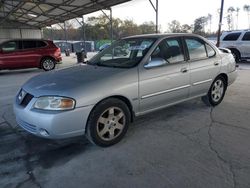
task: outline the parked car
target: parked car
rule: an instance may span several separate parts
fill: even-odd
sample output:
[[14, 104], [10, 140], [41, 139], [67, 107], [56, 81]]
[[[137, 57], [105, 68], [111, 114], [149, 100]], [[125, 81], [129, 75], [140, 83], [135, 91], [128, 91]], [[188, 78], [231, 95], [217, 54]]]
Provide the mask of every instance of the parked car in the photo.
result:
[[[67, 138], [85, 134], [92, 143], [101, 146], [110, 146], [120, 141], [124, 136], [128, 128], [129, 123], [136, 117], [157, 110], [194, 98], [201, 97], [206, 104], [215, 106], [221, 103], [228, 86], [233, 83], [237, 76], [235, 61], [229, 50], [221, 51], [208, 41], [200, 36], [191, 34], [159, 34], [127, 37], [117, 41], [108, 48], [95, 56], [86, 64], [42, 74], [32, 78], [23, 85], [17, 95], [14, 107], [17, 123], [28, 132], [41, 137], [53, 139]], [[114, 56], [114, 49], [118, 47], [126, 48], [127, 56]]]
[[236, 62], [238, 62], [242, 60], [250, 60], [250, 30], [237, 30], [235, 31], [231, 31], [223, 32], [220, 39], [220, 47], [226, 48], [230, 49], [236, 60]]
[[45, 69], [43, 70], [48, 71], [54, 69], [57, 62], [59, 62], [62, 60], [60, 48], [59, 48], [53, 43], [54, 42], [49, 40], [27, 39], [16, 39], [14, 40], [9, 40], [4, 42], [0, 44], [0, 70], [3, 69], [14, 69], [27, 68], [31, 68], [35, 67]]

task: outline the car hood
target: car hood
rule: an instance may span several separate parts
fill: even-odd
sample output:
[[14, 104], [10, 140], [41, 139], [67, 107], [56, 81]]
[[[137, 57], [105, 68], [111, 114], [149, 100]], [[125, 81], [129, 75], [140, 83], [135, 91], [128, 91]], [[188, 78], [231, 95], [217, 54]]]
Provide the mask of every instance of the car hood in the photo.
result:
[[89, 90], [93, 88], [97, 87], [109, 81], [114, 79], [119, 74], [127, 70], [128, 69], [115, 68], [87, 65], [80, 65], [76, 66], [59, 70], [43, 73], [39, 75], [32, 78], [24, 84], [22, 88], [27, 92], [31, 94], [35, 97], [54, 95], [59, 96], [65, 96], [74, 98], [81, 94], [83, 90]]

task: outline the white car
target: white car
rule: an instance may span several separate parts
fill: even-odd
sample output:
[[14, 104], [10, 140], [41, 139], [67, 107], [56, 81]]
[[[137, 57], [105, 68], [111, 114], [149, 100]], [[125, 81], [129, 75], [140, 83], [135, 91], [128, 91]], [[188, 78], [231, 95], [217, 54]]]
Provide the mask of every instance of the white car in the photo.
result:
[[230, 49], [235, 58], [236, 62], [238, 62], [242, 60], [245, 60], [250, 61], [250, 30], [238, 30], [234, 31], [231, 31], [223, 32], [220, 39], [220, 47], [226, 48]]

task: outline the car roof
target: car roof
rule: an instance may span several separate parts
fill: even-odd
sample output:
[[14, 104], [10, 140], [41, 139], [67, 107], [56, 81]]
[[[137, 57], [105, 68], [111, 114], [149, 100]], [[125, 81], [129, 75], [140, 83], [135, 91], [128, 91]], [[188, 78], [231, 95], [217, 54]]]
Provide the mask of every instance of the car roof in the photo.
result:
[[50, 40], [42, 39], [38, 39], [26, 38], [22, 39], [18, 38], [14, 39], [16, 38], [12, 39], [7, 39], [0, 42], [16, 41], [52, 41]]
[[166, 33], [162, 34], [150, 34], [136, 35], [122, 38], [124, 39], [137, 38], [153, 38], [157, 39], [161, 38], [172, 37], [189, 36], [194, 37], [201, 37], [200, 35], [188, 33]]

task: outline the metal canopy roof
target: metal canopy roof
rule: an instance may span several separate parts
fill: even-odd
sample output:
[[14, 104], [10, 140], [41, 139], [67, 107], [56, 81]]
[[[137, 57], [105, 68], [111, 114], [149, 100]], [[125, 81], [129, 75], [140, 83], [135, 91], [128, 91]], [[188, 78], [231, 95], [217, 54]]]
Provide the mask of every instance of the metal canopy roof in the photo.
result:
[[72, 19], [78, 17], [82, 17], [82, 15], [88, 14], [103, 9], [107, 9], [115, 5], [130, 1], [131, 0], [0, 0], [0, 27], [5, 28], [9, 28], [13, 27], [17, 28], [41, 28], [46, 26], [50, 26], [57, 23], [61, 23], [67, 20]]

